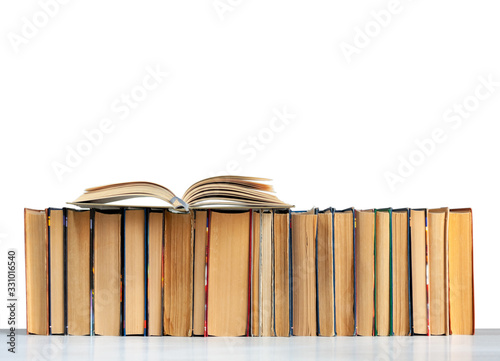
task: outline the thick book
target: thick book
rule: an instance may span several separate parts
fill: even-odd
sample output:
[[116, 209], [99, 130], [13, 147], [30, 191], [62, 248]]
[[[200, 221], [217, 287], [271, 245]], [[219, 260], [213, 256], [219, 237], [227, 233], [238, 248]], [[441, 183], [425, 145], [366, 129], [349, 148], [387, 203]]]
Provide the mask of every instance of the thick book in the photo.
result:
[[94, 297], [93, 301], [94, 317], [94, 326], [93, 328], [95, 335], [118, 336], [123, 334], [122, 286], [123, 262], [122, 256], [123, 210], [114, 211], [108, 210], [95, 210], [93, 221], [93, 242], [94, 278], [93, 282], [94, 288]]
[[261, 234], [261, 212], [255, 210], [252, 215], [252, 222], [251, 229], [252, 227], [251, 240], [251, 252], [250, 297], [250, 303], [251, 315], [250, 322], [251, 336], [260, 337], [260, 321], [261, 321], [259, 309], [261, 292], [259, 275], [261, 275], [261, 241], [262, 243]]
[[292, 212], [291, 244], [292, 260], [292, 327], [294, 336], [317, 336], [317, 315], [316, 254], [317, 232], [317, 214], [313, 211], [306, 212]]
[[356, 267], [356, 334], [362, 336], [370, 336], [374, 335], [375, 294], [374, 295], [375, 283], [375, 214], [373, 210], [361, 210], [356, 212], [356, 231], [355, 235], [356, 239], [356, 251], [355, 255]]
[[274, 243], [274, 308], [275, 330], [275, 335], [279, 337], [286, 337], [290, 336], [290, 319], [291, 315], [290, 310], [290, 284], [291, 280], [290, 267], [291, 263], [290, 256], [290, 211], [274, 211], [273, 237]]
[[46, 210], [42, 210], [24, 209], [25, 223], [25, 248], [26, 280], [27, 316], [27, 334], [49, 335], [49, 293], [48, 286], [49, 282], [48, 247], [48, 233], [46, 220], [47, 216]]
[[428, 234], [427, 231], [427, 209], [412, 209], [410, 212], [410, 226], [411, 260], [411, 279], [412, 301], [412, 316], [413, 334], [426, 335], [429, 333], [428, 322], [428, 308], [427, 265]]
[[411, 257], [409, 243], [409, 209], [396, 209], [392, 211], [392, 307], [392, 335], [399, 336], [408, 336], [411, 332], [411, 294], [410, 261]]
[[342, 210], [334, 210], [334, 223], [333, 227], [334, 235], [334, 288], [335, 334], [338, 336], [352, 336], [356, 334], [356, 261], [355, 255], [357, 251], [355, 243], [355, 217], [353, 208]]
[[194, 213], [194, 259], [193, 282], [193, 335], [198, 336], [203, 336], [205, 331], [205, 321], [206, 285], [206, 256], [207, 244], [208, 222], [208, 212], [203, 210], [196, 210]]
[[390, 209], [379, 209], [375, 210], [375, 336], [387, 336], [391, 335], [392, 319], [392, 253], [392, 210]]
[[429, 209], [428, 214], [429, 250], [429, 314], [430, 335], [449, 335], [449, 305], [448, 282], [448, 208], [440, 208], [438, 209]]
[[146, 211], [143, 209], [125, 209], [124, 214], [125, 227], [123, 247], [124, 257], [124, 272], [123, 279], [124, 285], [123, 289], [124, 326], [124, 335], [144, 335], [146, 326], [146, 308], [145, 261], [145, 249]]
[[164, 334], [174, 336], [192, 336], [193, 291], [193, 234], [192, 229], [193, 221], [193, 217], [192, 213], [174, 213], [166, 210], [165, 215], [165, 231], [164, 276]]
[[317, 265], [317, 294], [318, 336], [335, 336], [335, 307], [334, 286], [335, 282], [334, 277], [334, 235], [333, 224], [334, 212], [332, 208], [318, 212], [317, 241], [316, 261]]
[[252, 335], [265, 337], [274, 336], [273, 298], [274, 294], [273, 279], [273, 248], [272, 244], [273, 224], [273, 212], [260, 210], [253, 212], [253, 242], [252, 247], [253, 257], [252, 261], [251, 294], [252, 305], [251, 309]]
[[62, 209], [48, 208], [47, 213], [48, 243], [49, 259], [49, 278], [50, 300], [50, 334], [65, 334], [65, 296], [64, 273], [65, 248], [64, 243], [64, 215]]
[[163, 210], [148, 210], [147, 237], [147, 257], [148, 261], [147, 272], [147, 335], [152, 336], [161, 336], [163, 333], [163, 281], [164, 236], [164, 214]]
[[80, 211], [72, 209], [66, 209], [66, 241], [67, 245], [66, 266], [67, 314], [67, 333], [71, 335], [89, 335], [91, 332], [91, 287], [91, 245], [90, 210]]
[[451, 209], [449, 212], [449, 229], [448, 233], [449, 253], [449, 284], [450, 334], [461, 335], [473, 335], [475, 331], [474, 326], [474, 296], [473, 251], [472, 220], [472, 209]]
[[273, 215], [271, 211], [267, 210], [261, 210], [261, 237], [262, 241], [261, 246], [261, 262], [260, 291], [260, 304], [261, 306], [259, 310], [261, 336], [267, 337], [274, 336], [274, 316], [273, 312], [274, 308], [274, 283], [273, 270], [274, 266], [273, 257], [273, 241], [272, 237], [273, 231]]
[[86, 189], [84, 193], [73, 202], [68, 203], [84, 207], [103, 207], [106, 203], [141, 197], [152, 197], [165, 201], [175, 208], [187, 211], [191, 208], [237, 207], [242, 208], [290, 208], [294, 206], [281, 201], [273, 193], [272, 185], [264, 183], [270, 179], [262, 178], [235, 176], [220, 176], [204, 179], [194, 184], [187, 189], [182, 198], [175, 196], [173, 192], [161, 185], [149, 182], [127, 182], [95, 187]]
[[206, 308], [207, 336], [250, 336], [249, 326], [250, 322], [250, 259], [252, 216], [252, 211], [237, 212], [219, 211], [210, 211], [209, 212], [209, 224], [207, 270], [208, 274], [207, 301]]

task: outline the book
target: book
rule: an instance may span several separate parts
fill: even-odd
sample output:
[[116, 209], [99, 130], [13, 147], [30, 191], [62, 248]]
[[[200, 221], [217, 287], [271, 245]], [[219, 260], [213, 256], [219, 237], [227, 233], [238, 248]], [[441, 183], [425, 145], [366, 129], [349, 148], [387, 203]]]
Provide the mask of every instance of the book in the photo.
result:
[[317, 332], [316, 275], [316, 267], [317, 215], [310, 211], [302, 213], [292, 212], [291, 219], [292, 226], [291, 231], [292, 273], [292, 327], [294, 336], [316, 336]]
[[145, 219], [146, 213], [144, 209], [126, 209], [124, 213], [125, 226], [123, 247], [124, 254], [124, 270], [123, 279], [124, 285], [123, 289], [124, 299], [124, 335], [145, 335], [146, 308], [145, 261]]
[[256, 337], [260, 336], [261, 332], [260, 328], [261, 326], [260, 308], [261, 294], [261, 284], [260, 280], [261, 270], [261, 241], [262, 243], [261, 234], [261, 211], [254, 211], [252, 215], [251, 252], [251, 288], [250, 292], [251, 294], [251, 335]]
[[473, 259], [472, 214], [472, 209], [451, 209], [449, 212], [449, 229], [448, 233], [449, 251], [449, 304], [450, 334], [461, 335], [474, 335], [474, 292]]
[[95, 210], [93, 221], [93, 233], [94, 289], [94, 335], [119, 336], [123, 334], [122, 313], [122, 276], [123, 272], [122, 249], [122, 224], [123, 212], [120, 210], [116, 211], [108, 210]]
[[274, 266], [273, 257], [273, 241], [272, 237], [273, 231], [273, 215], [271, 211], [267, 210], [261, 210], [261, 237], [262, 241], [261, 246], [261, 263], [260, 290], [260, 304], [259, 315], [261, 319], [260, 323], [261, 336], [266, 337], [274, 336], [274, 316], [273, 312], [274, 308], [274, 293], [273, 280], [274, 282], [273, 271]]
[[392, 211], [392, 272], [392, 331], [391, 335], [398, 336], [408, 336], [411, 331], [411, 306], [410, 269], [409, 226], [409, 209], [398, 209]]
[[425, 335], [429, 332], [428, 328], [427, 293], [427, 209], [413, 209], [410, 211], [411, 249], [411, 276], [413, 332], [415, 334]]
[[27, 324], [27, 334], [49, 335], [49, 296], [48, 287], [49, 281], [48, 272], [48, 234], [46, 218], [47, 214], [45, 210], [24, 209], [25, 223], [25, 253], [26, 275]]
[[193, 335], [203, 336], [205, 331], [205, 312], [206, 294], [205, 290], [206, 282], [206, 258], [207, 242], [208, 220], [207, 211], [201, 210], [196, 210], [194, 213], [195, 217], [194, 242], [194, 254], [193, 289]]
[[448, 271], [448, 208], [441, 208], [437, 209], [428, 209], [429, 252], [429, 323], [431, 335], [449, 335]]
[[90, 210], [81, 211], [70, 209], [66, 209], [66, 234], [67, 252], [66, 261], [67, 317], [67, 333], [71, 335], [89, 335], [91, 332], [91, 270], [91, 243]]
[[210, 210], [209, 215], [208, 259], [207, 264], [208, 273], [207, 318], [207, 336], [247, 336], [251, 333], [249, 327], [250, 321], [250, 299], [250, 252], [252, 217], [252, 211], [234, 212], [227, 212]]
[[328, 336], [330, 337], [335, 335], [335, 322], [334, 287], [335, 282], [334, 277], [334, 246], [333, 217], [334, 213], [333, 209], [327, 209], [318, 213], [317, 217], [318, 221], [317, 232], [317, 290], [318, 336]]
[[355, 220], [353, 208], [342, 210], [334, 210], [334, 295], [335, 299], [334, 303], [335, 313], [335, 334], [338, 336], [353, 336], [356, 332], [356, 293], [355, 268], [356, 264], [355, 253], [355, 233], [354, 224]]
[[165, 238], [164, 271], [164, 334], [174, 336], [192, 336], [192, 314], [193, 310], [192, 306], [193, 296], [193, 250], [192, 213], [174, 213], [166, 210], [165, 215]]
[[148, 274], [147, 289], [147, 334], [150, 336], [161, 336], [163, 333], [163, 266], [164, 250], [164, 214], [163, 210], [148, 210], [147, 239], [147, 251], [148, 266], [147, 270]]
[[392, 209], [377, 209], [375, 212], [375, 336], [389, 336], [392, 332], [391, 328], [392, 320], [392, 304], [391, 300], [392, 284], [392, 257], [391, 253], [392, 233]]
[[47, 213], [48, 243], [49, 257], [49, 269], [50, 279], [49, 283], [50, 295], [50, 334], [65, 334], [65, 306], [64, 263], [65, 259], [64, 254], [65, 250], [64, 243], [64, 215], [62, 209], [48, 208]]
[[252, 253], [253, 251], [252, 266], [251, 295], [252, 304], [251, 309], [252, 335], [265, 337], [274, 336], [273, 297], [273, 258], [272, 235], [273, 231], [272, 227], [273, 215], [271, 211], [253, 211], [253, 236]]
[[356, 262], [356, 334], [362, 336], [370, 336], [374, 335], [374, 324], [375, 302], [374, 294], [375, 284], [375, 261], [374, 257], [375, 251], [375, 214], [373, 210], [364, 210], [362, 211], [356, 211], [356, 231], [355, 235], [356, 239], [356, 254], [355, 258]]
[[289, 211], [274, 211], [273, 235], [274, 239], [274, 281], [275, 279], [274, 295], [275, 335], [279, 337], [286, 337], [290, 336], [290, 319], [291, 315], [290, 310], [290, 281], [291, 283], [290, 266], [291, 262], [290, 257], [290, 215]]
[[161, 185], [149, 182], [125, 182], [89, 188], [71, 204], [83, 207], [103, 207], [106, 203], [141, 197], [153, 197], [166, 202], [176, 209], [183, 209], [187, 212], [190, 208], [211, 207], [270, 208], [290, 208], [294, 206], [281, 201], [274, 195], [272, 186], [263, 182], [269, 181], [269, 179], [263, 178], [236, 176], [220, 176], [204, 179], [194, 184], [187, 189], [182, 198], [175, 196], [173, 192]]

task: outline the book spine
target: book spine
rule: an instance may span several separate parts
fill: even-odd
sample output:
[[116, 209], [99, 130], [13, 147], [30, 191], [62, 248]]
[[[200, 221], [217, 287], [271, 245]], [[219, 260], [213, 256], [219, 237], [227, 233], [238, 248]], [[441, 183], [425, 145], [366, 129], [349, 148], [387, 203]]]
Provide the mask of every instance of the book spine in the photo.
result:
[[332, 232], [332, 238], [331, 242], [332, 248], [332, 252], [333, 274], [333, 321], [334, 331], [333, 335], [336, 336], [336, 305], [335, 298], [336, 294], [335, 289], [335, 244], [334, 239], [335, 241], [335, 226], [334, 219], [335, 211], [334, 209], [330, 207], [331, 216]]
[[50, 266], [52, 258], [51, 255], [51, 231], [50, 233], [51, 227], [51, 208], [48, 208], [46, 211], [47, 246], [47, 282], [48, 288], [47, 286], [48, 312], [48, 320], [49, 330], [48, 334], [52, 336], [52, 317], [51, 296], [50, 298], [52, 285], [51, 282], [51, 268]]
[[68, 277], [67, 244], [67, 208], [63, 208], [63, 288], [64, 296], [63, 294], [64, 300], [64, 334], [68, 336]]
[[126, 282], [125, 278], [126, 276], [125, 272], [126, 268], [126, 239], [125, 241], [126, 234], [126, 230], [125, 226], [126, 222], [126, 212], [123, 207], [121, 210], [122, 217], [121, 218], [121, 248], [120, 246], [121, 254], [121, 261], [120, 284], [120, 314], [121, 325], [120, 332], [122, 336], [126, 336], [126, 321], [125, 317], [126, 313], [126, 301], [125, 297], [126, 291]]
[[[251, 317], [252, 301], [251, 303], [252, 297], [252, 262], [253, 240], [253, 211], [251, 208], [249, 211], [249, 261], [248, 268], [249, 272], [248, 279], [248, 287], [247, 310], [247, 320], [246, 335], [248, 338], [251, 334], [250, 329], [251, 331]], [[260, 271], [259, 274], [260, 277]], [[259, 334], [260, 336], [260, 331]]]
[[148, 301], [149, 279], [149, 252], [148, 254], [149, 248], [149, 214], [150, 210], [146, 207], [144, 210], [144, 246], [143, 244], [144, 250], [144, 275], [143, 273], [144, 281], [144, 323], [143, 336], [148, 336]]
[[354, 294], [353, 301], [353, 307], [354, 325], [353, 336], [356, 336], [357, 332], [357, 312], [356, 314], [357, 309], [356, 298], [357, 300], [356, 293], [356, 255], [356, 223], [355, 212], [354, 208], [351, 208], [352, 217], [353, 223], [352, 221], [353, 237], [352, 241], [353, 249], [353, 279], [354, 279], [353, 283], [354, 291], [353, 289]]
[[[319, 306], [319, 286], [318, 288], [319, 283], [318, 260], [318, 227], [319, 221], [316, 222], [315, 241], [315, 273], [316, 303], [316, 325], [317, 323], [316, 336], [321, 335], [320, 327]], [[315, 217], [318, 218], [318, 208], [314, 208], [314, 209], [313, 213], [317, 216]]]
[[411, 211], [409, 208], [407, 211], [407, 263], [408, 267], [407, 271], [408, 281], [408, 297], [409, 303], [408, 307], [409, 317], [409, 331], [408, 336], [413, 335], [413, 304], [412, 299], [413, 295], [412, 282], [412, 266], [411, 243]]
[[95, 252], [95, 210], [91, 208], [90, 215], [90, 289], [91, 287], [90, 294], [90, 335], [95, 336]]
[[289, 326], [290, 328], [289, 335], [293, 337], [293, 280], [292, 247], [292, 222], [291, 211], [289, 211], [288, 225], [289, 231], [288, 245], [289, 249]]
[[209, 257], [210, 235], [210, 227], [211, 215], [212, 211], [210, 210], [208, 211], [207, 224], [207, 232], [206, 255], [206, 260], [205, 283], [205, 309], [204, 332], [204, 337], [208, 337], [208, 327], [207, 323], [208, 313], [208, 295], [209, 287], [208, 283], [209, 277]]
[[426, 294], [427, 314], [427, 336], [430, 336], [430, 304], [429, 281], [429, 242], [428, 219], [428, 211], [426, 208], [425, 213], [425, 241], [426, 247], [425, 245], [426, 259]]
[[276, 338], [276, 329], [275, 306], [275, 255], [274, 232], [274, 210], [272, 210], [271, 213], [272, 220], [271, 225], [271, 283], [272, 287], [271, 296], [272, 298], [271, 303], [272, 311], [271, 309], [272, 315], [272, 333]]

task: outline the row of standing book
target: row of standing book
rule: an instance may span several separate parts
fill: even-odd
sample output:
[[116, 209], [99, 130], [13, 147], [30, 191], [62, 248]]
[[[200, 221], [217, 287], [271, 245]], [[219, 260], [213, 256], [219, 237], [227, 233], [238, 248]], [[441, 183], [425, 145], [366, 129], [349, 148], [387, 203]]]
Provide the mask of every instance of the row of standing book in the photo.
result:
[[231, 210], [210, 209], [179, 212], [168, 209], [139, 208], [91, 209], [50, 208], [43, 210], [25, 209], [25, 235], [27, 310], [27, 331], [32, 334], [182, 336], [370, 336], [474, 334], [474, 300], [472, 234], [472, 213], [470, 209], [392, 209], [356, 210], [314, 209], [302, 212], [287, 209]]

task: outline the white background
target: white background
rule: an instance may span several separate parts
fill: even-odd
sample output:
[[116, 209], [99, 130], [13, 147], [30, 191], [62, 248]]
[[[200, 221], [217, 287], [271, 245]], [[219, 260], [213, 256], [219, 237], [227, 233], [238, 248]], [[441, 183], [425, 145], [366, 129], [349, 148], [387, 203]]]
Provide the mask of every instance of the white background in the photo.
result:
[[[237, 165], [234, 173], [272, 178], [279, 197], [301, 209], [332, 206], [337, 208], [410, 207], [473, 207], [474, 216], [474, 240], [476, 328], [500, 328], [498, 277], [499, 236], [497, 231], [498, 175], [498, 140], [500, 105], [500, 86], [493, 87], [491, 93], [479, 93], [483, 100], [474, 97], [481, 78], [500, 82], [499, 3], [495, 1], [401, 1], [383, 27], [374, 23], [376, 16], [394, 8], [388, 1], [308, 1], [220, 0], [218, 11], [212, 1], [68, 1], [44, 17], [40, 1], [3, 1], [0, 6], [0, 121], [0, 174], [1, 184], [0, 231], [0, 299], [6, 299], [7, 249], [18, 249], [18, 327], [25, 328], [23, 208], [60, 207], [79, 196], [86, 187], [130, 180], [145, 180], [161, 183], [180, 195], [193, 182]], [[66, 165], [66, 156], [86, 139], [83, 132], [98, 128], [103, 117], [113, 122], [112, 129], [79, 160]], [[169, 73], [155, 89], [142, 93], [138, 87], [147, 76], [149, 66]], [[398, 175], [398, 165], [412, 154], [417, 164], [412, 172], [408, 170], [392, 190], [385, 177], [386, 171]], [[112, 109], [121, 96], [132, 93], [145, 98], [126, 114]], [[441, 130], [440, 143], [424, 155], [415, 144]], [[295, 116], [287, 126], [272, 129], [274, 113], [284, 111]], [[466, 101], [471, 111], [446, 123], [444, 116]], [[0, 307], [0, 327], [7, 327], [6, 307]], [[23, 18], [39, 24], [30, 35]], [[356, 52], [346, 57], [341, 46], [354, 48], [357, 36]], [[59, 178], [53, 167], [58, 164], [68, 166]], [[259, 150], [248, 142], [257, 135]], [[370, 34], [361, 45], [361, 32]]]

